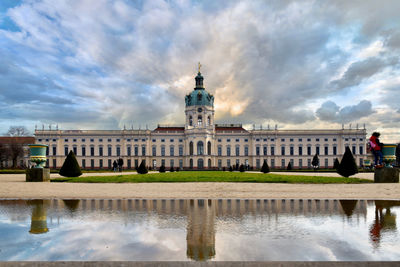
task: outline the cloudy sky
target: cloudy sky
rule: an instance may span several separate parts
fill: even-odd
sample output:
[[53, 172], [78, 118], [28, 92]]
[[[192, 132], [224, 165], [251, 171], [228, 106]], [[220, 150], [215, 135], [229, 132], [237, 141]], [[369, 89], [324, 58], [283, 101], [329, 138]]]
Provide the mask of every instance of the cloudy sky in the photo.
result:
[[35, 125], [58, 125], [62, 129], [118, 129], [124, 126], [137, 128], [154, 127], [159, 123], [180, 124], [184, 123], [184, 96], [193, 90], [198, 61], [202, 62], [206, 88], [215, 96], [216, 120], [220, 123], [240, 122], [250, 128], [252, 124], [290, 129], [308, 129], [353, 127], [366, 125], [369, 134], [376, 129], [381, 132], [383, 141], [400, 141], [400, 4], [399, 0], [273, 1], [250, 1], [218, 0], [203, 1], [113, 0], [0, 0], [0, 133], [6, 132], [11, 125], [24, 125], [33, 132]]

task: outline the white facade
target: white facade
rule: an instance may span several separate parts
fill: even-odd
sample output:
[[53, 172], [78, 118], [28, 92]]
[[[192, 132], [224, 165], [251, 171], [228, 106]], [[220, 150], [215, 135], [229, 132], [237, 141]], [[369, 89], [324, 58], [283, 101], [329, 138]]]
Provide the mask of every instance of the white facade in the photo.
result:
[[124, 169], [136, 168], [144, 159], [147, 167], [158, 168], [163, 164], [168, 168], [172, 167], [184, 169], [220, 169], [242, 164], [259, 169], [265, 159], [271, 168], [286, 168], [289, 162], [295, 168], [311, 168], [311, 162], [314, 155], [319, 154], [320, 168], [332, 168], [336, 157], [340, 160], [347, 145], [351, 149], [358, 165], [362, 165], [363, 159], [367, 158], [366, 143], [366, 129], [310, 130], [283, 130], [273, 129], [247, 130], [243, 128], [241, 124], [214, 124], [214, 115], [213, 96], [206, 91], [202, 84], [203, 78], [199, 72], [196, 81], [196, 88], [185, 98], [186, 104], [185, 112], [186, 116], [185, 125], [179, 126], [165, 126], [159, 125], [155, 130], [35, 130], [36, 143], [49, 144], [48, 159], [48, 165], [52, 168], [61, 168], [68, 151], [73, 150], [82, 168], [104, 169], [112, 167], [112, 162], [120, 157], [124, 160]]

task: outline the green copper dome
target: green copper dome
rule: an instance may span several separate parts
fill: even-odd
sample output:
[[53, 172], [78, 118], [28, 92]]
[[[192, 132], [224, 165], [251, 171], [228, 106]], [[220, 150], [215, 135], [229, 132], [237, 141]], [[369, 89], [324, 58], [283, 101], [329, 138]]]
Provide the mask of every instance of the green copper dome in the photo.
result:
[[198, 105], [209, 106], [213, 106], [214, 98], [214, 96], [208, 93], [204, 88], [203, 83], [203, 79], [204, 79], [200, 72], [198, 72], [198, 74], [195, 79], [196, 81], [196, 86], [192, 92], [188, 95], [186, 95], [185, 100], [186, 106], [193, 106]]

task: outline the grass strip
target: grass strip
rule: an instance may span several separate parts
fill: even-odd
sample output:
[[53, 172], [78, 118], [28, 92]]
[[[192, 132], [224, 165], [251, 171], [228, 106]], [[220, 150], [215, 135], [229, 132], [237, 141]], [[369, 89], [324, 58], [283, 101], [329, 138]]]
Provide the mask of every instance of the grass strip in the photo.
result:
[[347, 184], [372, 183], [373, 181], [365, 179], [354, 178], [336, 177], [309, 176], [295, 175], [286, 175], [274, 174], [229, 172], [215, 171], [180, 171], [182, 172], [162, 173], [150, 173], [143, 175], [138, 174], [130, 175], [104, 176], [73, 177], [65, 178], [57, 178], [50, 180], [53, 182], [89, 183], [141, 183], [164, 182], [172, 183], [177, 182], [235, 182], [268, 183], [288, 183], [311, 184], [327, 184], [338, 183]]

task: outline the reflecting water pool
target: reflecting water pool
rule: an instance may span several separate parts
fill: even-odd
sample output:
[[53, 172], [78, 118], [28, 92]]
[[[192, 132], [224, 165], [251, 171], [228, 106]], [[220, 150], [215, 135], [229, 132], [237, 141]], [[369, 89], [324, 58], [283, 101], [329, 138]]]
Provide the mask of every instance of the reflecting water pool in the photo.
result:
[[400, 236], [397, 230], [398, 219], [397, 215], [400, 211], [400, 201], [332, 200], [282, 200], [278, 199], [244, 200], [235, 199], [155, 200], [130, 199], [126, 200], [64, 200], [0, 200], [0, 261], [37, 260], [130, 260], [143, 261], [194, 260], [198, 261], [211, 260], [240, 260], [244, 261], [265, 260], [329, 261], [362, 260], [400, 260]]

